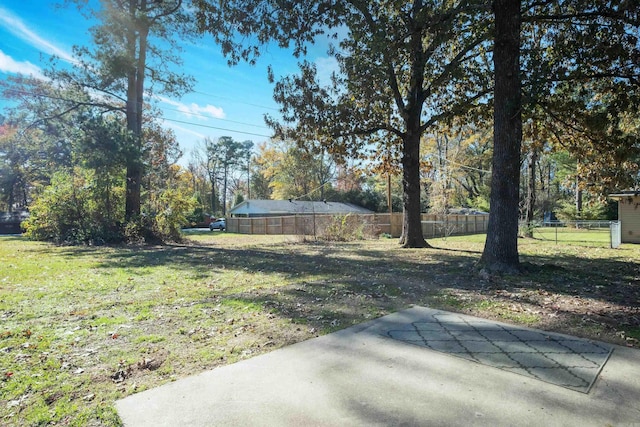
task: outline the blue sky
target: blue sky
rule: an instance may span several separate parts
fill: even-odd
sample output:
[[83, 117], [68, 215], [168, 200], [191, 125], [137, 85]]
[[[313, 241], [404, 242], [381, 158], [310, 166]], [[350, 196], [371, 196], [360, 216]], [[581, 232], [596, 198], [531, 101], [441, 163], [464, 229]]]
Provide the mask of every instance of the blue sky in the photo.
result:
[[[180, 99], [161, 97], [157, 103], [165, 116], [163, 126], [173, 129], [184, 152], [181, 163], [186, 164], [195, 145], [206, 137], [216, 139], [221, 136], [230, 136], [239, 141], [251, 140], [256, 144], [267, 140], [271, 132], [264, 123], [263, 116], [267, 114], [278, 116], [278, 107], [272, 98], [273, 87], [267, 80], [267, 67], [271, 64], [277, 77], [297, 72], [297, 60], [290, 52], [273, 47], [267, 48], [255, 66], [241, 64], [235, 67], [229, 67], [218, 46], [213, 43], [211, 37], [204, 37], [193, 44], [185, 45], [182, 72], [195, 78], [194, 92], [187, 94]], [[72, 45], [89, 45], [91, 41], [88, 30], [94, 23], [86, 21], [74, 6], [58, 7], [56, 1], [10, 0], [0, 3], [0, 80], [19, 73], [40, 76], [52, 55], [58, 56], [63, 62], [72, 62]], [[326, 44], [320, 43], [310, 49], [309, 59], [317, 62], [320, 71], [329, 74], [334, 64], [326, 55]], [[5, 99], [0, 98], [0, 111], [9, 105]]]

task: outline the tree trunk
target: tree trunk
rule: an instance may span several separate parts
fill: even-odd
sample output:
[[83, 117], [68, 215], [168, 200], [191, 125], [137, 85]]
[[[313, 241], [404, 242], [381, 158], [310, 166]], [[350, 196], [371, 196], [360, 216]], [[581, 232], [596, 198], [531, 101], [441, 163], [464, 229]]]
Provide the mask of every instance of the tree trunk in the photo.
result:
[[212, 210], [211, 215], [215, 215], [217, 211], [217, 198], [215, 188], [215, 183], [214, 179], [211, 179], [211, 186], [212, 184], [211, 193], [211, 208]]
[[[420, 146], [422, 133], [421, 122], [425, 94], [423, 90], [425, 67], [427, 56], [420, 31], [414, 31], [410, 38], [411, 49], [410, 56], [411, 71], [410, 75], [409, 92], [406, 97], [407, 101], [406, 105], [397, 104], [401, 110], [406, 127], [406, 132], [403, 137], [402, 151], [403, 182], [403, 228], [400, 243], [406, 248], [418, 248], [431, 247], [425, 240], [423, 236], [421, 222], [420, 195], [421, 191], [420, 178]], [[422, 1], [415, 1], [413, 7], [416, 14], [422, 6]]]
[[480, 264], [489, 271], [498, 272], [515, 273], [519, 271], [518, 241], [518, 218], [520, 159], [522, 132], [521, 109], [521, 88], [519, 59], [520, 55], [520, 31], [521, 25], [520, 0], [494, 0], [493, 5], [495, 20], [494, 51], [493, 55], [495, 76], [494, 99], [494, 148], [492, 164], [493, 171], [491, 184], [490, 213], [486, 241]]
[[223, 171], [224, 175], [223, 178], [223, 182], [222, 203], [222, 212], [223, 216], [227, 216], [226, 215], [227, 198], [226, 200], [227, 193], [227, 188], [228, 182], [227, 184], [228, 176], [228, 163], [225, 163], [225, 165]]
[[140, 136], [137, 131], [137, 123], [140, 112], [137, 110], [138, 104], [136, 97], [135, 82], [135, 71], [130, 71], [128, 79], [127, 102], [126, 107], [127, 127], [133, 139], [127, 158], [126, 181], [125, 218], [129, 221], [139, 216], [141, 212], [140, 208], [141, 204], [140, 198], [141, 186], [142, 170], [140, 158]]
[[404, 139], [403, 150], [403, 156], [402, 160], [403, 170], [403, 229], [400, 243], [406, 248], [418, 248], [431, 247], [425, 240], [423, 236], [421, 223], [420, 200], [420, 163], [419, 159], [420, 137], [420, 132], [410, 134]]
[[534, 143], [532, 144], [529, 155], [528, 166], [528, 180], [527, 193], [525, 219], [526, 225], [525, 236], [531, 238], [533, 237], [533, 225], [535, 208], [536, 198], [536, 165], [538, 157], [538, 151]]
[[[127, 221], [140, 216], [141, 210], [141, 182], [143, 173], [142, 150], [142, 116], [144, 93], [144, 79], [146, 63], [147, 40], [149, 28], [143, 25], [136, 34], [136, 28], [130, 29], [127, 36], [129, 59], [136, 65], [128, 71], [126, 116], [127, 120], [127, 129], [132, 133], [133, 143], [127, 160], [126, 183], [125, 217]], [[129, 12], [131, 18], [135, 18], [138, 1], [130, 1]], [[146, 10], [146, 0], [141, 0], [140, 10]]]
[[582, 199], [582, 190], [580, 189], [579, 182], [578, 178], [576, 178], [575, 189], [575, 200], [576, 216], [576, 220], [578, 220], [582, 218], [582, 204], [583, 206]]
[[8, 195], [7, 203], [8, 203], [7, 210], [8, 214], [13, 212], [13, 207], [15, 203], [15, 193], [17, 185], [17, 179], [14, 177], [8, 187], [9, 188]]

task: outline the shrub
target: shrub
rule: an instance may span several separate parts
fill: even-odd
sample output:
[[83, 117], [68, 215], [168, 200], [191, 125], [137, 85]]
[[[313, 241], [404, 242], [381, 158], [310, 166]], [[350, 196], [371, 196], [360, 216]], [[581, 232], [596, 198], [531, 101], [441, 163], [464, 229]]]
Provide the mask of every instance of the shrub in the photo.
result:
[[39, 240], [50, 240], [60, 243], [76, 243], [101, 244], [121, 241], [123, 236], [119, 225], [122, 219], [115, 213], [121, 211], [124, 192], [117, 188], [109, 188], [105, 192], [105, 177], [98, 177], [94, 171], [80, 168], [75, 168], [67, 171], [57, 172], [53, 175], [51, 182], [34, 201], [30, 207], [30, 218], [23, 223], [27, 237]]
[[157, 214], [155, 220], [156, 229], [162, 240], [168, 240], [179, 241], [181, 238], [181, 229], [182, 225], [188, 222], [187, 215], [195, 209], [197, 202], [194, 197], [189, 197], [178, 189], [167, 189], [162, 192], [159, 198], [159, 203], [162, 208]]
[[345, 215], [335, 215], [321, 232], [320, 237], [321, 239], [331, 241], [348, 241], [361, 240], [375, 236], [379, 234], [378, 230], [373, 226], [355, 215], [347, 214]]
[[195, 198], [187, 196], [177, 189], [168, 189], [161, 192], [155, 204], [153, 213], [146, 213], [124, 222], [124, 187], [113, 183], [125, 181], [120, 177], [100, 175], [89, 169], [75, 168], [71, 170], [55, 173], [50, 183], [35, 200], [30, 207], [30, 217], [23, 224], [28, 237], [38, 240], [50, 240], [58, 243], [79, 244], [98, 244], [127, 242], [139, 244], [146, 243], [161, 243], [168, 240], [177, 241], [181, 239], [180, 227], [187, 222], [186, 215], [194, 210], [196, 203]]
[[578, 212], [574, 203], [565, 201], [561, 203], [560, 209], [555, 213], [560, 220], [566, 221], [581, 220], [597, 220], [605, 217], [607, 206], [596, 201], [590, 201], [583, 204], [581, 212]]

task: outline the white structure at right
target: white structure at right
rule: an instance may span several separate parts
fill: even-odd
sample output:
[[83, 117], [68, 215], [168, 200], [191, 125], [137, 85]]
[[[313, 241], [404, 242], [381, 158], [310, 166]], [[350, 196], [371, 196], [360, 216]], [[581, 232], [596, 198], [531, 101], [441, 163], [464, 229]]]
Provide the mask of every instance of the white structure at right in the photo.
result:
[[621, 243], [640, 243], [640, 191], [626, 191], [621, 193], [611, 194], [610, 193], [609, 198], [618, 201], [618, 218], [621, 223]]

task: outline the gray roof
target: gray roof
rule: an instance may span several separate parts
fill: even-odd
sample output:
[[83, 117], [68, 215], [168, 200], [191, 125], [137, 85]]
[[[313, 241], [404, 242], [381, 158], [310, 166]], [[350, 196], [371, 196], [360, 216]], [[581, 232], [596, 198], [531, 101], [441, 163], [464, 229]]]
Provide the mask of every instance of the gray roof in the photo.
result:
[[370, 214], [374, 212], [353, 204], [334, 202], [313, 201], [287, 200], [247, 200], [235, 206], [230, 211], [230, 215], [263, 214], [274, 215], [317, 214], [345, 214], [349, 213]]

